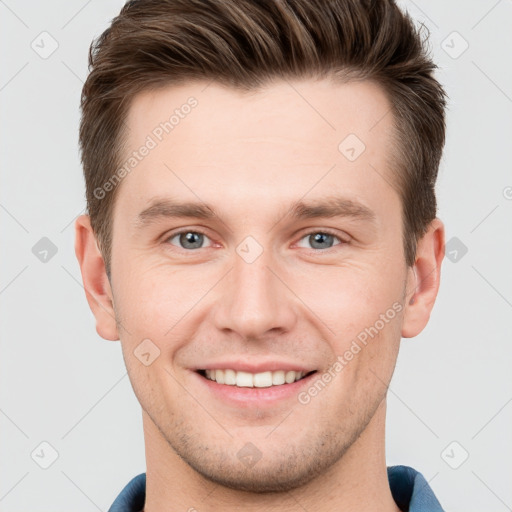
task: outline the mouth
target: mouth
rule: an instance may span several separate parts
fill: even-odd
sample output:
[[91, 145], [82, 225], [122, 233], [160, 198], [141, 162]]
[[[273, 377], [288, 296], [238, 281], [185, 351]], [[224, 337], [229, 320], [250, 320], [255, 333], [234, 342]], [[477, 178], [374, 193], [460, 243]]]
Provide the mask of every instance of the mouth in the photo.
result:
[[317, 370], [313, 370], [308, 372], [288, 370], [266, 371], [258, 373], [252, 373], [244, 371], [238, 371], [231, 369], [201, 369], [195, 371], [202, 377], [219, 384], [241, 388], [264, 388], [284, 386], [292, 384], [308, 377], [317, 372]]

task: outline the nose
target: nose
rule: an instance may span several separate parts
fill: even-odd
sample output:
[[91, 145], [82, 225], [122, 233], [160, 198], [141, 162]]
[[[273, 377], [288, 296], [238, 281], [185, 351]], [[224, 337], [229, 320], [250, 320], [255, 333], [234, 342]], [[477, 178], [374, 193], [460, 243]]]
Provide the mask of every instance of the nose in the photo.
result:
[[220, 298], [217, 303], [214, 317], [216, 326], [219, 330], [235, 332], [245, 340], [259, 340], [270, 334], [275, 335], [280, 332], [290, 332], [297, 322], [298, 301], [286, 280], [286, 272], [282, 271], [268, 251], [264, 251], [254, 262], [247, 262], [238, 254], [234, 254], [233, 267], [223, 280]]

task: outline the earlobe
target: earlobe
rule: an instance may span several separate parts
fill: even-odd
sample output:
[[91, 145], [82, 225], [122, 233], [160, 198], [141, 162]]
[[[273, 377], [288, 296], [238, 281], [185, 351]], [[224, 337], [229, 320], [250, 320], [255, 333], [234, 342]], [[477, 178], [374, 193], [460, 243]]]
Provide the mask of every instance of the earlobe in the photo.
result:
[[112, 292], [105, 268], [104, 260], [96, 242], [96, 238], [92, 229], [89, 215], [80, 215], [75, 222], [75, 253], [81, 269], [82, 279], [88, 303], [96, 319], [96, 329], [99, 335], [105, 339], [115, 341], [119, 339], [114, 310]]
[[409, 270], [405, 300], [405, 309], [402, 326], [402, 336], [407, 338], [416, 336], [424, 329], [427, 324], [438, 293], [442, 261], [444, 257], [445, 231], [443, 223], [437, 217], [430, 225], [426, 234], [417, 243], [416, 260], [413, 266]]

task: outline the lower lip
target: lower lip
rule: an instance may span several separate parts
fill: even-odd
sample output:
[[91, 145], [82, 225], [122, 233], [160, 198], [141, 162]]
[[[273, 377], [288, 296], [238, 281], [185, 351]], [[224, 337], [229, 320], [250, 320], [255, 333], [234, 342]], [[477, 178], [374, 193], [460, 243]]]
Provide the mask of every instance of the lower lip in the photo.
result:
[[196, 372], [193, 372], [203, 385], [207, 386], [208, 390], [216, 397], [237, 407], [242, 408], [246, 408], [266, 406], [271, 406], [281, 401], [288, 400], [292, 397], [296, 397], [302, 388], [308, 385], [317, 372], [311, 374], [299, 380], [289, 384], [285, 384], [261, 388], [255, 387], [240, 387], [233, 385], [220, 384], [203, 376]]

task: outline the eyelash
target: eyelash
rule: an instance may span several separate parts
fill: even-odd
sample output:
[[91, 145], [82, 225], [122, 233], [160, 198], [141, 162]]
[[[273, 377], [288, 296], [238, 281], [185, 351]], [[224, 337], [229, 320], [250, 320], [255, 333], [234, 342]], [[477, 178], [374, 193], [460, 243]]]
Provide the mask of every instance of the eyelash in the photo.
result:
[[[325, 250], [312, 248], [308, 250], [318, 253], [325, 253], [329, 252], [334, 249], [337, 245], [345, 245], [349, 243], [348, 241], [344, 240], [338, 235], [330, 229], [324, 229], [320, 230], [312, 230], [303, 234], [299, 240], [300, 241], [309, 236], [313, 234], [323, 234], [330, 235], [337, 239], [340, 243], [333, 246]], [[207, 234], [203, 231], [195, 229], [185, 229], [172, 233], [164, 238], [164, 243], [165, 243], [179, 235], [186, 233], [193, 233], [200, 234], [208, 238], [209, 238]], [[173, 245], [173, 247], [186, 252], [194, 252], [200, 249], [184, 249]]]

